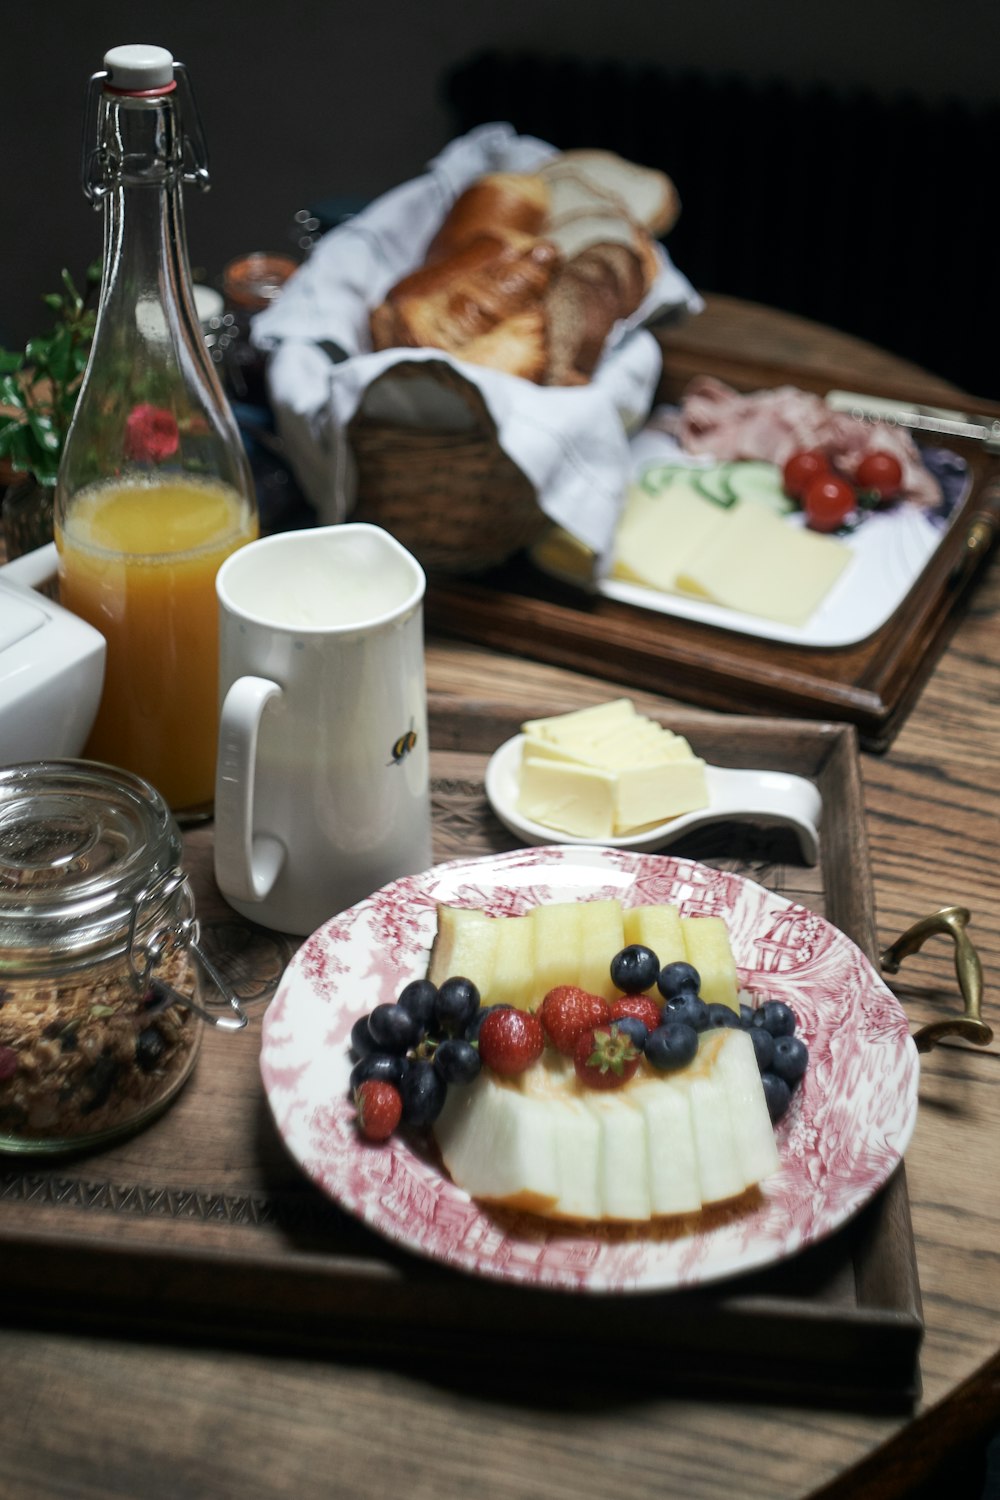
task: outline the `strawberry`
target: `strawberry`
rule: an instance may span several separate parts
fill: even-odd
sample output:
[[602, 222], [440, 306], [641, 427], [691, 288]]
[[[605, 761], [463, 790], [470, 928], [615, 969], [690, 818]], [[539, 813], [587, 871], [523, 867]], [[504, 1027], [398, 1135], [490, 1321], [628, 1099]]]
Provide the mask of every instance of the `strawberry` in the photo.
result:
[[598, 1089], [618, 1088], [628, 1082], [638, 1068], [642, 1055], [627, 1034], [612, 1023], [608, 1026], [589, 1029], [578, 1037], [573, 1053], [576, 1072], [581, 1081], [590, 1087]]
[[369, 1140], [383, 1141], [391, 1135], [400, 1121], [402, 1110], [402, 1097], [396, 1086], [383, 1080], [370, 1079], [361, 1083], [355, 1092], [354, 1099], [357, 1112], [357, 1124], [362, 1135]]
[[523, 1072], [539, 1058], [544, 1048], [544, 1032], [540, 1021], [534, 1014], [514, 1008], [492, 1010], [484, 1019], [479, 1032], [479, 1049], [481, 1061], [495, 1072], [504, 1075], [514, 1075]]
[[639, 994], [625, 994], [615, 999], [610, 1006], [610, 1020], [615, 1021], [627, 1016], [637, 1017], [649, 1031], [655, 1030], [661, 1023], [660, 1008], [651, 997]]
[[564, 1055], [573, 1056], [576, 1040], [584, 1031], [606, 1023], [610, 1020], [609, 1006], [603, 998], [573, 985], [562, 985], [549, 990], [542, 1001], [538, 1014], [547, 1036], [555, 1048]]

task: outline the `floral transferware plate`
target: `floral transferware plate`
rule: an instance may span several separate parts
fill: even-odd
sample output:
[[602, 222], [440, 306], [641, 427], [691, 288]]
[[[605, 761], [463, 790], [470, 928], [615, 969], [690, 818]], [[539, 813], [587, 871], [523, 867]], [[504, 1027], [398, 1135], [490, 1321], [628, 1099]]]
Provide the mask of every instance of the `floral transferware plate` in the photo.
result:
[[[261, 1069], [270, 1109], [288, 1149], [309, 1177], [340, 1206], [398, 1245], [458, 1269], [503, 1281], [579, 1291], [620, 1292], [662, 1290], [699, 1285], [780, 1261], [837, 1230], [883, 1186], [905, 1151], [915, 1123], [919, 1062], [901, 1007], [858, 948], [841, 932], [812, 912], [742, 877], [678, 858], [560, 845], [448, 863], [393, 883], [320, 928], [296, 953], [264, 1018]], [[577, 1228], [480, 1205], [452, 1183], [430, 1147], [399, 1133], [386, 1144], [368, 1144], [358, 1134], [348, 1092], [352, 1022], [425, 972], [439, 902], [483, 908], [491, 916], [521, 915], [540, 902], [613, 898], [630, 905], [674, 903], [685, 915], [716, 914], [726, 919], [743, 987], [757, 999], [779, 998], [792, 1006], [811, 1055], [809, 1069], [776, 1133], [781, 1165], [754, 1200], [680, 1223]]]

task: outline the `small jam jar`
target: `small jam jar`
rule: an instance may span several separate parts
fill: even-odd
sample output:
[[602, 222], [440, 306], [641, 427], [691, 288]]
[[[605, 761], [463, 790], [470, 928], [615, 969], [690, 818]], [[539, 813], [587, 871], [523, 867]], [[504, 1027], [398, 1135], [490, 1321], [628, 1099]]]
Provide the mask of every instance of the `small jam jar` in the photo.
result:
[[192, 891], [180, 867], [182, 844], [178, 826], [160, 795], [140, 777], [95, 763], [66, 760], [0, 767], [0, 1153], [52, 1153], [101, 1145], [146, 1124], [171, 1101], [191, 1074], [200, 1047], [203, 1017], [233, 1029], [247, 1024], [237, 1002], [222, 1021], [204, 1008], [201, 995], [205, 962], [200, 952]]

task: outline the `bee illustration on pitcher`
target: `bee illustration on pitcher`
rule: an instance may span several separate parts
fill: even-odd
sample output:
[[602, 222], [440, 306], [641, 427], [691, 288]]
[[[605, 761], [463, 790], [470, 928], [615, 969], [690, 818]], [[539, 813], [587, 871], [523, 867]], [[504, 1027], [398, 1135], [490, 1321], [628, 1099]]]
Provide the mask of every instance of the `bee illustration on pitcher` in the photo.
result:
[[391, 751], [391, 758], [387, 765], [399, 765], [412, 752], [417, 742], [417, 734], [414, 728], [413, 720], [411, 719], [409, 728], [394, 741]]

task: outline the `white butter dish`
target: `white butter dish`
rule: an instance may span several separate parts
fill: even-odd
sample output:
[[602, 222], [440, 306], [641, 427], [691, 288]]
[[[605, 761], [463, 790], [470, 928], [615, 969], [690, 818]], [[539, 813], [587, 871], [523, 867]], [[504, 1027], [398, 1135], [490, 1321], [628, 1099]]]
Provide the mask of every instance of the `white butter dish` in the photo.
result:
[[55, 576], [56, 558], [54, 543], [0, 568], [0, 764], [79, 756], [97, 713], [103, 681], [106, 649], [104, 638], [91, 626], [39, 592], [35, 588]]

